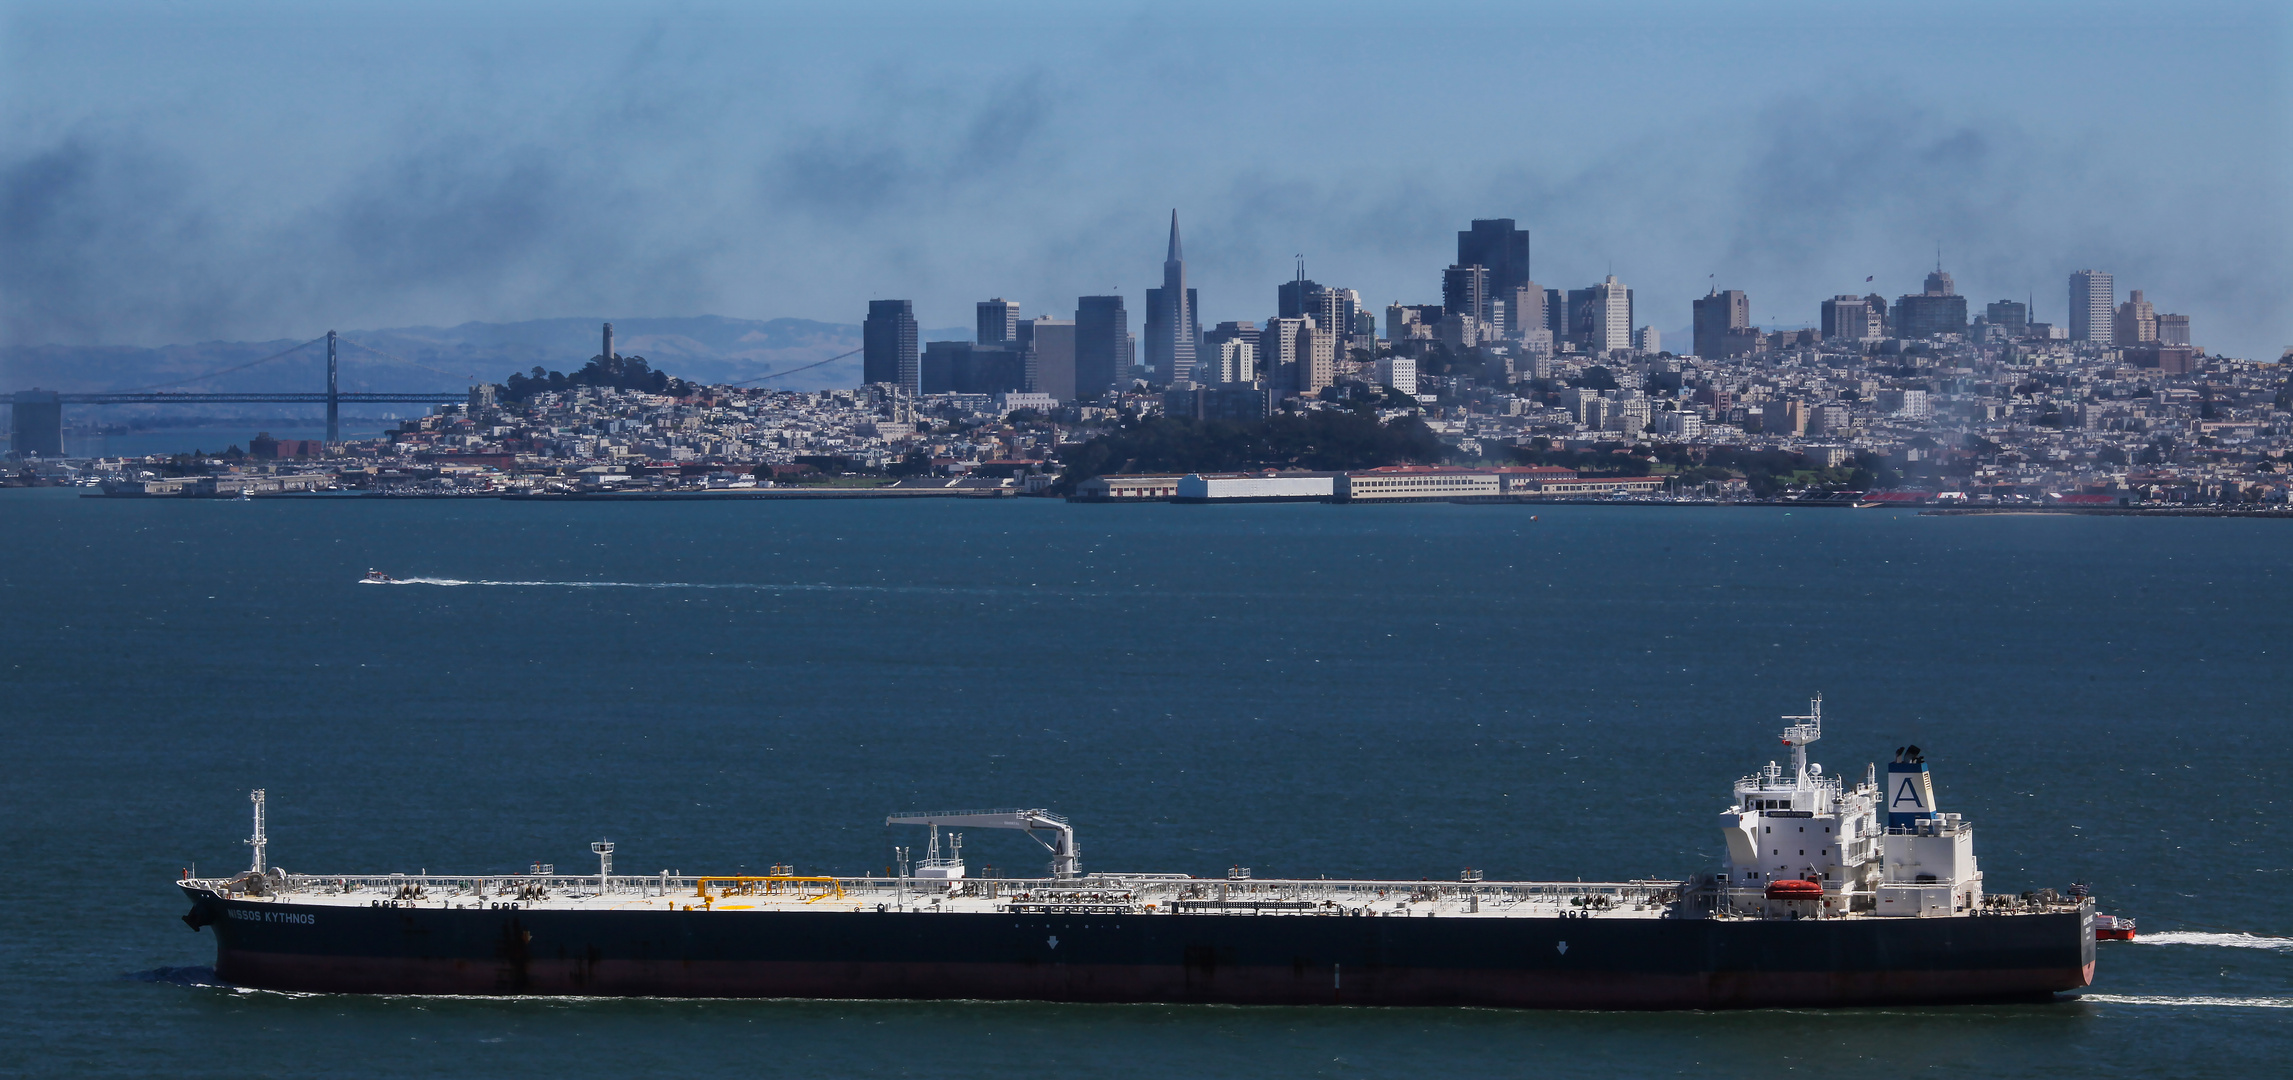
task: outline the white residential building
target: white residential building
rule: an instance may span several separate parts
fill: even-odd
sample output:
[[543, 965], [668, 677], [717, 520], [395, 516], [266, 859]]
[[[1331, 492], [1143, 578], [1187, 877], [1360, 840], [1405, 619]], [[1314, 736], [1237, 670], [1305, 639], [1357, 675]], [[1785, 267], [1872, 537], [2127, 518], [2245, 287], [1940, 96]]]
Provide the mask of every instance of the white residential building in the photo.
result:
[[1401, 393], [1413, 396], [1417, 394], [1417, 366], [1414, 358], [1402, 356], [1386, 356], [1379, 359], [1376, 366], [1376, 376], [1381, 383]]

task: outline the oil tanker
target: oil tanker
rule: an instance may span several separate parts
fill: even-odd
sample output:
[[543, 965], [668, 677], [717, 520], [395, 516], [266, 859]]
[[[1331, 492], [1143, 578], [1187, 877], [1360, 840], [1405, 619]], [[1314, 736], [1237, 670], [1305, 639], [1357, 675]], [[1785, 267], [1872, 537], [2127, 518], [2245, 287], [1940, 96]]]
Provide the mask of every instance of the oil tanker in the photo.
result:
[[[885, 878], [802, 875], [783, 865], [759, 876], [614, 875], [610, 842], [592, 843], [598, 874], [430, 875], [310, 875], [266, 865], [262, 791], [256, 792], [253, 868], [230, 878], [179, 881], [192, 906], [184, 922], [216, 936], [216, 976], [229, 984], [289, 991], [392, 994], [860, 998], [1633, 1009], [1864, 1005], [2046, 999], [2092, 982], [2097, 914], [2085, 890], [1987, 893], [1973, 850], [1973, 825], [1935, 807], [1932, 772], [1915, 746], [1850, 782], [1807, 759], [1822, 730], [1820, 697], [1805, 716], [1785, 717], [1789, 756], [1739, 780], [1718, 822], [1727, 852], [1719, 869], [1684, 878], [1602, 882], [1489, 881], [1468, 870], [1456, 881], [1260, 879], [1238, 866], [1219, 879], [1173, 874], [1083, 872], [1072, 823], [1040, 808], [899, 814], [886, 821], [928, 828], [927, 851]], [[1052, 855], [1042, 878], [967, 877], [959, 829], [1023, 829]]]

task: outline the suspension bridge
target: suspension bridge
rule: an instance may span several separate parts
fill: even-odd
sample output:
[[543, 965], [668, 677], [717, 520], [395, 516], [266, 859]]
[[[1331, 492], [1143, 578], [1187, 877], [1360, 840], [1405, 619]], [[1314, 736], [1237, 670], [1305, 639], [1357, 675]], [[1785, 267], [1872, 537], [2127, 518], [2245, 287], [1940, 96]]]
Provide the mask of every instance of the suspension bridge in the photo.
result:
[[[19, 455], [62, 456], [63, 405], [267, 403], [278, 404], [325, 404], [326, 442], [330, 448], [340, 443], [340, 409], [343, 404], [449, 404], [467, 400], [469, 390], [437, 391], [343, 392], [339, 387], [340, 346], [347, 345], [383, 358], [436, 373], [478, 381], [475, 375], [461, 376], [423, 365], [340, 336], [333, 331], [263, 358], [174, 381], [124, 391], [100, 393], [66, 393], [36, 390], [15, 392], [12, 402], [12, 450]], [[326, 348], [326, 379], [324, 392], [292, 393], [244, 393], [187, 391], [170, 389], [245, 370], [286, 357], [323, 342]]]

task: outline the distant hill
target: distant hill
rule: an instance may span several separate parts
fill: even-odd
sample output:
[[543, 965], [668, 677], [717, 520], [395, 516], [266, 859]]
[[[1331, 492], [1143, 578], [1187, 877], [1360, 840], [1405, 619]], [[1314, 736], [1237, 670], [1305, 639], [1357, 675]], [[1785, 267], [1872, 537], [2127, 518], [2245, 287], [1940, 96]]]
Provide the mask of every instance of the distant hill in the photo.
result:
[[[416, 327], [341, 331], [339, 376], [343, 389], [423, 391], [463, 387], [472, 381], [498, 382], [536, 366], [566, 372], [579, 367], [599, 351], [602, 318], [563, 318], [500, 324], [471, 322], [448, 328]], [[156, 347], [34, 345], [0, 348], [0, 392], [37, 387], [72, 392], [116, 392], [147, 388], [225, 392], [314, 392], [324, 389], [324, 345], [312, 345], [283, 358], [192, 382], [183, 381], [269, 356], [298, 344], [287, 339], [261, 342], [212, 342]], [[861, 347], [861, 327], [787, 318], [764, 321], [698, 315], [694, 317], [614, 319], [616, 353], [644, 356], [656, 370], [701, 383], [737, 382], [791, 370]], [[856, 355], [759, 385], [806, 390], [854, 387], [861, 383], [861, 358]], [[921, 340], [970, 339], [970, 330], [923, 330]]]

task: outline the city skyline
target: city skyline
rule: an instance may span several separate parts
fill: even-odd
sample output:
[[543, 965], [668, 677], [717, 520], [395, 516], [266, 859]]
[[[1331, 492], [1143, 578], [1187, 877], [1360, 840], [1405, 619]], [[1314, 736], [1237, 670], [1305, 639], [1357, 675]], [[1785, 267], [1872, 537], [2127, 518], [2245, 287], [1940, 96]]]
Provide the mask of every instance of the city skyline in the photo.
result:
[[[889, 3], [859, 36], [834, 8], [708, 13], [640, 5], [537, 20], [526, 3], [467, 5], [405, 20], [367, 9], [28, 3], [8, 8], [10, 63], [0, 66], [0, 195], [20, 210], [1, 228], [15, 260], [0, 272], [0, 345], [289, 338], [307, 326], [410, 326], [555, 317], [714, 314], [851, 321], [857, 300], [910, 296], [923, 325], [968, 325], [975, 301], [994, 292], [1063, 316], [1075, 295], [1126, 294], [1136, 330], [1174, 205], [1181, 210], [1202, 325], [1264, 316], [1261, 291], [1304, 253], [1309, 276], [1357, 289], [1366, 304], [1433, 299], [1424, 268], [1450, 264], [1453, 234], [1473, 218], [1510, 215], [1535, 234], [1536, 280], [1578, 288], [1614, 273], [1669, 335], [1713, 276], [1803, 323], [1824, 297], [1853, 292], [1913, 293], [1937, 243], [1970, 303], [2036, 294], [2038, 321], [2066, 322], [2058, 280], [2079, 267], [2107, 267], [2202, 327], [2209, 348], [2264, 358], [2293, 341], [2281, 5], [2199, 4], [2160, 21], [2133, 7], [1928, 5], [1861, 15], [1871, 48], [1843, 48], [1835, 19], [1789, 3], [1720, 11], [1631, 3], [1598, 14], [1559, 5], [1296, 6], [1055, 9], [1006, 3], [963, 14]], [[1469, 71], [1474, 102], [1536, 102], [1536, 108], [1462, 108], [1421, 71]], [[2065, 84], [2082, 87], [2075, 112], [2060, 108]]]
[[[1931, 268], [1917, 271], [1918, 286], [1893, 289], [1884, 270], [1844, 284], [1866, 288], [1867, 295], [1841, 294], [1767, 298], [1766, 307], [1754, 308], [1747, 289], [1732, 287], [1717, 274], [1707, 275], [1707, 292], [1681, 298], [1677, 312], [1641, 307], [1636, 299], [1621, 301], [1630, 314], [1608, 339], [1616, 349], [1643, 326], [1666, 334], [1683, 333], [1675, 353], [1704, 355], [1704, 339], [1696, 334], [1698, 314], [1711, 294], [1727, 297], [1743, 313], [1731, 317], [1729, 327], [1770, 330], [1809, 329], [1834, 337], [1831, 319], [1836, 302], [1853, 300], [1879, 304], [1879, 319], [1890, 327], [1910, 327], [1910, 333], [1870, 335], [1924, 337], [1949, 324], [1965, 326], [1982, 317], [1989, 306], [2012, 304], [2019, 324], [2040, 324], [2065, 329], [2068, 341], [2109, 345], [2117, 339], [2118, 306], [2134, 293], [2156, 292], [2156, 281], [2141, 289], [2115, 286], [2125, 275], [2083, 267], [2066, 275], [2070, 291], [2058, 307], [2037, 303], [2038, 296], [2063, 296], [2060, 286], [2033, 282], [2021, 295], [1999, 289], [1993, 301], [1959, 285], [1937, 256]], [[1437, 271], [1432, 285], [1404, 295], [1380, 300], [1365, 294], [1359, 297], [1363, 310], [1381, 310], [1388, 304], [1441, 306], [1454, 313], [1460, 297], [1469, 297], [1479, 319], [1505, 321], [1491, 305], [1512, 291], [1504, 286], [1535, 286], [1525, 260], [1518, 271], [1456, 261]], [[1326, 286], [1305, 276], [1305, 258], [1299, 255], [1295, 277], [1273, 282], [1274, 301], [1214, 298], [1217, 319], [1203, 317], [1196, 287], [1185, 287], [1185, 310], [1197, 337], [1209, 326], [1233, 320], [1263, 321], [1268, 317], [1303, 313], [1289, 294], [1294, 286], [1311, 292]], [[1137, 338], [1140, 360], [1151, 370], [1164, 371], [1151, 342], [1161, 296], [1170, 281], [1186, 282], [1185, 262], [1179, 258], [1178, 211], [1172, 210], [1163, 286], [1140, 289], [1145, 322]], [[1486, 226], [1513, 226], [1517, 219], [1476, 219], [1471, 229], [1457, 231], [1461, 260], [1469, 245], [1490, 243], [1478, 233]], [[1607, 272], [1580, 290], [1564, 285], [1541, 291], [1563, 295], [1573, 292], [1589, 295], [1605, 283], [1618, 283], [1619, 275]], [[1081, 295], [1038, 303], [1045, 317], [1074, 310]], [[2166, 292], [2178, 306], [2195, 307], [2201, 298], [2185, 296], [2169, 281]], [[936, 314], [917, 317], [944, 326], [960, 325], [957, 319]], [[1516, 242], [1526, 245], [1531, 230], [1517, 228]], [[2279, 349], [2245, 359], [2275, 360]], [[1928, 298], [1956, 301], [1948, 305], [1921, 305]], [[1915, 321], [1900, 322], [1907, 300]], [[1027, 311], [1028, 302], [995, 300]], [[2185, 329], [2191, 317], [2176, 315]]]
[[[1642, 320], [1634, 290], [1611, 273], [1586, 288], [1544, 288], [1529, 277], [1530, 233], [1511, 218], [1477, 218], [1457, 236], [1457, 260], [1439, 271], [1437, 305], [1424, 304], [1422, 295], [1395, 299], [1382, 306], [1447, 317], [1441, 326], [1426, 322], [1426, 335], [1459, 351], [1485, 341], [1547, 351], [1566, 346], [1597, 355], [1643, 347], [1643, 334], [1684, 333], [1674, 354], [1715, 358], [1744, 352], [1761, 331], [1809, 330], [1821, 340], [1923, 339], [1995, 328], [2014, 339], [2033, 329], [2055, 340], [2096, 345], [2193, 345], [2189, 315], [2159, 311], [2143, 289], [2128, 289], [2121, 304], [2113, 272], [2088, 268], [2070, 273], [2062, 320], [2039, 318], [2035, 287], [2022, 298], [1970, 301], [1944, 266], [1940, 249], [1917, 289], [1888, 300], [1872, 274], [1865, 278], [1866, 295], [1844, 293], [1817, 300], [1809, 318], [1754, 318], [1748, 291], [1723, 287], [1713, 274], [1705, 294], [1691, 299], [1688, 320], [1671, 329], [1667, 314], [1651, 311]], [[1162, 286], [1144, 289], [1144, 330], [1111, 350], [1129, 349], [1155, 385], [1188, 380], [1205, 337], [1197, 290], [1189, 286], [1175, 208], [1170, 214]], [[1277, 283], [1271, 313], [1241, 323], [1305, 316], [1356, 346], [1376, 352], [1376, 309], [1358, 290], [1310, 280], [1301, 255], [1290, 280]], [[999, 297], [975, 303], [981, 328], [971, 340], [986, 346], [1006, 339], [987, 323], [991, 306], [998, 320], [1015, 317], [1025, 305]], [[1120, 301], [1120, 296], [1078, 296], [1076, 315], [1093, 302]], [[1550, 339], [1524, 338], [1523, 330], [1547, 329]], [[1461, 330], [1456, 324], [1463, 312], [1479, 325]]]

